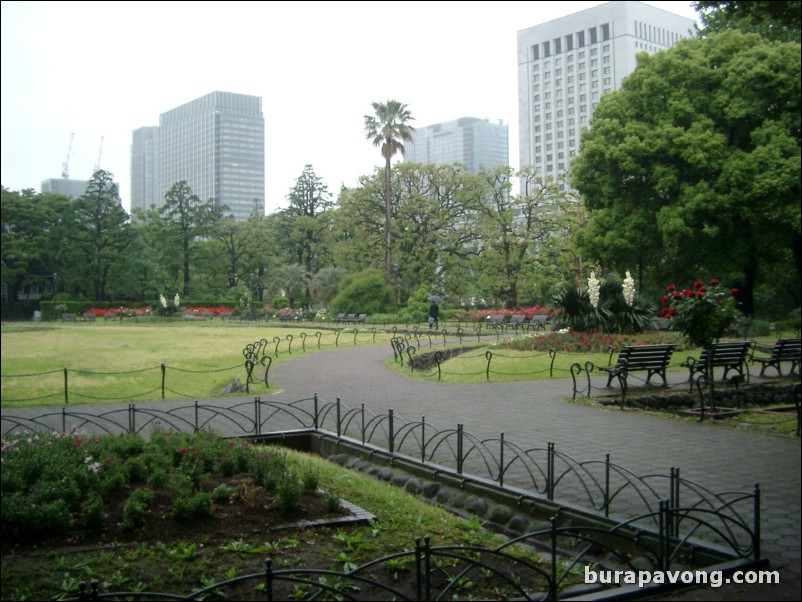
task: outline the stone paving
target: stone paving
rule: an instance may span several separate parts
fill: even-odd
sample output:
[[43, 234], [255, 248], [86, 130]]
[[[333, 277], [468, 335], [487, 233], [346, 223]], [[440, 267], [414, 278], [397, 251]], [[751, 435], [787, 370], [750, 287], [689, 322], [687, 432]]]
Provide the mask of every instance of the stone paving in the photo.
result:
[[[577, 460], [602, 460], [608, 453], [612, 462], [639, 474], [668, 473], [671, 467], [679, 467], [682, 478], [694, 481], [713, 491], [749, 491], [759, 483], [762, 502], [762, 551], [771, 561], [770, 569], [780, 571], [781, 585], [729, 585], [719, 589], [699, 589], [661, 598], [665, 600], [800, 600], [800, 530], [802, 510], [802, 473], [799, 438], [723, 427], [710, 422], [692, 422], [570, 402], [573, 389], [571, 378], [506, 383], [448, 384], [407, 377], [388, 368], [384, 363], [394, 355], [389, 345], [328, 350], [300, 356], [272, 367], [269, 381], [280, 390], [260, 397], [286, 403], [317, 395], [326, 402], [338, 399], [353, 409], [362, 406], [377, 415], [392, 410], [399, 421], [412, 422], [425, 417], [427, 424], [442, 429], [463, 425], [465, 430], [481, 438], [497, 438], [503, 432], [505, 439], [527, 448], [543, 447], [553, 441], [557, 450]], [[71, 407], [96, 414], [119, 411], [127, 403]], [[247, 398], [219, 398], [203, 402], [229, 406], [260, 395], [256, 386]], [[186, 400], [152, 403], [161, 410], [188, 404]], [[4, 415], [40, 414], [42, 408], [2, 411]], [[603, 394], [606, 377], [593, 378], [593, 394]], [[677, 384], [687, 377], [687, 371], [669, 372], [669, 381]]]

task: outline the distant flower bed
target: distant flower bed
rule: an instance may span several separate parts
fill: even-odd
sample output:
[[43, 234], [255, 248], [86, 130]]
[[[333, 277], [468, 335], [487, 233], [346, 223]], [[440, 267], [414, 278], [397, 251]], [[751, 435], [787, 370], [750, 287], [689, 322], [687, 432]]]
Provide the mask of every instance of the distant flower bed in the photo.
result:
[[499, 349], [512, 349], [524, 351], [541, 351], [546, 352], [553, 348], [556, 352], [571, 353], [598, 353], [607, 352], [610, 345], [617, 349], [630, 345], [646, 345], [670, 343], [677, 343], [677, 336], [673, 333], [652, 332], [630, 335], [599, 333], [573, 332], [553, 332], [542, 334], [530, 333], [500, 342], [494, 346]]
[[[93, 315], [97, 318], [135, 317], [151, 317], [155, 314], [151, 306], [137, 308], [127, 307], [107, 308], [109, 309], [91, 308], [84, 313], [83, 316]], [[230, 314], [232, 309], [222, 306], [215, 307], [187, 307], [181, 308], [182, 313], [188, 313], [200, 316], [205, 315], [219, 316], [221, 314]]]
[[482, 322], [495, 315], [526, 315], [528, 320], [535, 315], [552, 315], [553, 309], [549, 306], [545, 306], [535, 305], [535, 306], [516, 309], [502, 309], [464, 310], [460, 310], [454, 314], [454, 319], [462, 321], [471, 321]]

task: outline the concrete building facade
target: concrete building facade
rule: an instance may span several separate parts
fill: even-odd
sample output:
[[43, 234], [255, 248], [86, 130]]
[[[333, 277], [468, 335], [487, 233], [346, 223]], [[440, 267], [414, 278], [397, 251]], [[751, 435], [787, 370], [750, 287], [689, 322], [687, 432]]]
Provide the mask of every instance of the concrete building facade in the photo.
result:
[[426, 164], [439, 164], [461, 163], [465, 165], [467, 172], [476, 174], [481, 166], [491, 169], [509, 164], [509, 147], [508, 126], [502, 122], [493, 123], [486, 119], [464, 117], [457, 120], [416, 128], [411, 142], [406, 144], [405, 161]]
[[603, 95], [621, 87], [623, 79], [635, 70], [637, 53], [646, 52], [652, 53], [672, 47], [681, 39], [694, 36], [694, 21], [661, 9], [637, 1], [614, 1], [519, 31], [517, 36], [519, 126], [519, 166], [534, 166], [539, 174], [547, 178], [556, 178], [567, 171], [579, 148], [582, 130], [588, 126], [594, 110]]

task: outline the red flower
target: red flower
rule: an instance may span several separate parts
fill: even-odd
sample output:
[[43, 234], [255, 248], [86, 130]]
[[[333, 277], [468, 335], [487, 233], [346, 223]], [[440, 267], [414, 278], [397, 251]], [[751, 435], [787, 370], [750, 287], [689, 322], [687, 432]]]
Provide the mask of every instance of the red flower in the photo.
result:
[[662, 304], [667, 304], [669, 300], [669, 297], [666, 295], [662, 297]]
[[715, 286], [719, 284], [719, 280], [715, 278], [712, 278], [709, 283], [711, 286]]
[[674, 284], [671, 284], [667, 286], [667, 290], [668, 292], [672, 292], [676, 290], [676, 288]]
[[698, 289], [699, 288], [703, 287], [703, 282], [700, 280], [698, 280], [694, 282], [694, 287]]
[[696, 299], [702, 299], [703, 297], [703, 293], [701, 292], [696, 293]]
[[731, 291], [730, 290], [732, 296], [734, 296], [734, 297], [739, 295], [739, 289], [737, 288], [732, 288]]
[[699, 287], [698, 286], [698, 290], [697, 295], [698, 297], [698, 293], [702, 293], [702, 294], [706, 292], [708, 290], [703, 286]]
[[661, 310], [661, 315], [664, 317], [668, 317], [670, 311], [669, 308], [665, 307], [664, 306]]
[[676, 309], [672, 307], [672, 308], [669, 309], [669, 314], [670, 316], [674, 316], [676, 313]]

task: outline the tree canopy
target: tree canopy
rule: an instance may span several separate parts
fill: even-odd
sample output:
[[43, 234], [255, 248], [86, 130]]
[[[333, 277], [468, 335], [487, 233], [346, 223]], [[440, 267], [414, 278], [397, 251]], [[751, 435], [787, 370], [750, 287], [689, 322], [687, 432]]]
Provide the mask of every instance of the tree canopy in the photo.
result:
[[755, 285], [790, 270], [800, 290], [800, 44], [770, 42], [758, 35], [729, 30], [704, 38], [684, 40], [671, 50], [638, 56], [638, 66], [617, 91], [603, 97], [582, 140], [581, 150], [573, 165], [573, 184], [584, 196], [592, 215], [581, 242], [586, 253], [622, 270], [634, 265], [654, 277], [695, 279], [702, 272], [725, 279], [742, 290], [743, 311], [753, 314]]

